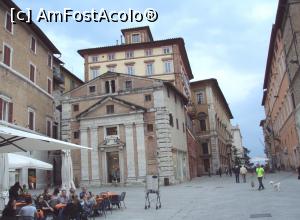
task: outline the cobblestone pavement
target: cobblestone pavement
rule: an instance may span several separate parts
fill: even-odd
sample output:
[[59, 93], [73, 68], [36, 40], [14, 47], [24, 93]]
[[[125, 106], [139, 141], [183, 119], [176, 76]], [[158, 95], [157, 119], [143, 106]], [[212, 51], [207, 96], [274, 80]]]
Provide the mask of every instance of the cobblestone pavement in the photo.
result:
[[[151, 220], [155, 219], [162, 220], [192, 219], [215, 220], [230, 220], [257, 219], [300, 220], [300, 182], [297, 178], [296, 174], [284, 172], [273, 174], [268, 174], [264, 180], [265, 190], [257, 191], [257, 181], [255, 177], [247, 176], [247, 183], [243, 183], [235, 184], [235, 177], [228, 177], [224, 176], [221, 178], [218, 176], [197, 178], [190, 182], [185, 183], [173, 186], [161, 187], [161, 191], [162, 209], [156, 210], [154, 205], [148, 210], [144, 209], [145, 196], [143, 187], [105, 187], [89, 189], [94, 192], [111, 191], [120, 193], [125, 190], [127, 193], [125, 201], [127, 208], [117, 209], [107, 215], [106, 220], [113, 220], [119, 219], [130, 220]], [[281, 181], [281, 191], [276, 193], [269, 183], [271, 181]], [[255, 188], [251, 188], [250, 179], [255, 180]], [[99, 217], [95, 219], [104, 219], [104, 217]]]

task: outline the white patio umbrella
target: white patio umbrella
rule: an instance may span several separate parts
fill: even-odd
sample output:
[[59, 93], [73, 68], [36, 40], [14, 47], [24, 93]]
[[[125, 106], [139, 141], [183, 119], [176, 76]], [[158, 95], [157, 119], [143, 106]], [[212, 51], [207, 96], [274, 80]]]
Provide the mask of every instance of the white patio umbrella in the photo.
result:
[[18, 154], [8, 153], [8, 163], [9, 169], [15, 169], [26, 168], [33, 169], [48, 170], [52, 170], [53, 168], [54, 167], [50, 164], [36, 159]]
[[0, 153], [0, 210], [3, 210], [4, 207], [8, 198], [9, 182], [9, 172], [8, 161], [8, 157], [7, 153]]
[[62, 186], [67, 189], [74, 188], [75, 190], [75, 185], [73, 179], [73, 167], [72, 163], [71, 154], [70, 150], [64, 150], [62, 153], [62, 168], [61, 172], [62, 176]]

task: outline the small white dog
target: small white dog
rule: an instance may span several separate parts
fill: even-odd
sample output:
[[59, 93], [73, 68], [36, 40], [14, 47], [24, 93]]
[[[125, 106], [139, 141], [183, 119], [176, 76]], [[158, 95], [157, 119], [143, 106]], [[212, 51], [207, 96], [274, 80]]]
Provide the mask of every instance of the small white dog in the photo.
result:
[[272, 185], [274, 190], [276, 191], [280, 191], [280, 182], [275, 183], [272, 181], [270, 181], [269, 184]]

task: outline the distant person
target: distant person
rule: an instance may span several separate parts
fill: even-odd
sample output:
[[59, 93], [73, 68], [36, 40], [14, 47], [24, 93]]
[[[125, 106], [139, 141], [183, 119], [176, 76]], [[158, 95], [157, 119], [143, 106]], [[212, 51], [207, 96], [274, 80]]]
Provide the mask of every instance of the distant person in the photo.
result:
[[226, 166], [225, 171], [226, 176], [228, 176], [229, 172], [227, 167]]
[[23, 194], [28, 194], [28, 189], [26, 185], [27, 184], [23, 184]]
[[256, 167], [256, 172], [259, 184], [259, 186], [258, 190], [263, 190], [264, 188], [264, 186], [262, 181], [264, 176], [264, 169], [262, 165], [258, 165], [257, 169]]
[[61, 192], [61, 194], [58, 199], [59, 203], [66, 204], [69, 202], [69, 196], [68, 198], [66, 189], [62, 189]]
[[243, 179], [243, 183], [246, 183], [246, 178], [247, 170], [245, 166], [243, 165], [240, 169], [240, 174], [241, 174]]
[[239, 166], [235, 166], [234, 171], [236, 180], [236, 184], [237, 183], [241, 182], [239, 180], [240, 171], [240, 167]]
[[220, 166], [218, 172], [219, 172], [219, 176], [222, 177], [222, 168]]
[[36, 206], [35, 208], [32, 204], [32, 199], [31, 197], [27, 197], [25, 198], [26, 206], [22, 207], [19, 213], [20, 216], [25, 217], [31, 217], [36, 218], [37, 216], [37, 211]]
[[300, 180], [300, 166], [298, 166], [298, 180]]
[[13, 199], [13, 198], [17, 200], [19, 196], [19, 189], [22, 193], [23, 191], [23, 190], [19, 182], [16, 182], [9, 190], [9, 199]]
[[0, 219], [7, 220], [17, 220], [16, 214], [17, 216], [16, 207], [16, 200], [14, 199], [10, 199], [8, 202], [8, 203], [4, 209], [2, 213], [2, 218]]

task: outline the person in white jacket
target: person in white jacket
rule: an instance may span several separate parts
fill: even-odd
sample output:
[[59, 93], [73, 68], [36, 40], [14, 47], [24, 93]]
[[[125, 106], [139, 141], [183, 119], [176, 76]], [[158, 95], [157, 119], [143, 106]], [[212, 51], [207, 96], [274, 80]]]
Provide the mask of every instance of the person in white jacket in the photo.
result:
[[244, 184], [245, 182], [246, 184], [246, 178], [247, 170], [245, 166], [243, 165], [240, 169], [240, 173], [242, 176]]

